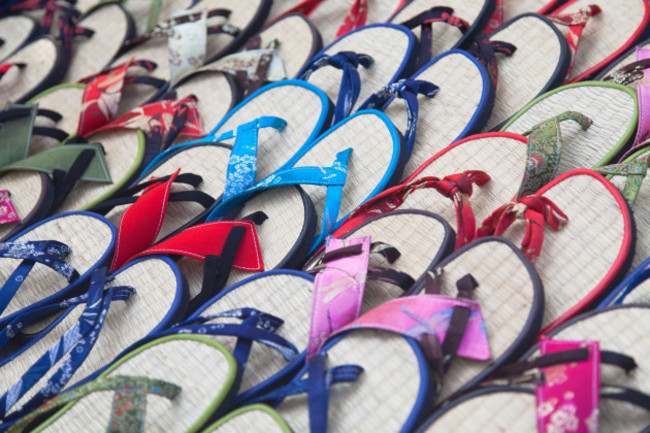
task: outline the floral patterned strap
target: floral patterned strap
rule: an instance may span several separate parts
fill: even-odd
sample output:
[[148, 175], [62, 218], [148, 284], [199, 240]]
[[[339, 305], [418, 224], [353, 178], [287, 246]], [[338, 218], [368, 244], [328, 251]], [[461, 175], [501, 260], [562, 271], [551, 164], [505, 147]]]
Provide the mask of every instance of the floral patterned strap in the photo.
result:
[[358, 68], [362, 66], [367, 69], [375, 62], [371, 56], [350, 51], [341, 51], [334, 55], [323, 54], [315, 58], [305, 66], [304, 71], [298, 78], [307, 81], [313, 72], [323, 67], [330, 66], [342, 70], [343, 74], [339, 90], [333, 118], [332, 124], [336, 124], [350, 114], [360, 94], [361, 84]]
[[490, 34], [500, 27], [505, 23], [505, 20], [503, 0], [496, 0], [495, 9], [486, 26], [481, 33], [488, 35]]
[[115, 391], [112, 404], [110, 421], [107, 427], [108, 432], [114, 432], [129, 433], [140, 432], [144, 423], [146, 394], [154, 394], [172, 400], [181, 392], [181, 388], [167, 381], [145, 377], [116, 375], [109, 377], [101, 377], [73, 389], [46, 402], [40, 407], [11, 426], [7, 432], [16, 433], [26, 431], [27, 427], [38, 419], [57, 409], [97, 392], [108, 391]]
[[528, 136], [528, 155], [524, 177], [516, 198], [533, 194], [555, 177], [561, 157], [561, 152], [563, 144], [561, 133], [560, 123], [567, 120], [571, 120], [579, 124], [582, 130], [586, 131], [593, 123], [591, 119], [578, 112], [568, 111], [536, 125], [521, 135]]
[[490, 235], [502, 236], [505, 231], [517, 220], [526, 220], [525, 234], [521, 244], [521, 249], [525, 256], [535, 264], [540, 254], [543, 243], [545, 226], [549, 226], [552, 230], [559, 231], [568, 221], [568, 217], [548, 198], [541, 196], [531, 195], [502, 206], [485, 219], [477, 231], [477, 237], [484, 237]]
[[549, 20], [556, 24], [570, 27], [567, 36], [567, 40], [570, 52], [570, 65], [567, 74], [567, 80], [570, 75], [574, 63], [580, 40], [583, 30], [590, 18], [599, 14], [602, 10], [596, 5], [590, 5], [574, 13], [552, 15], [546, 16]]
[[468, 22], [460, 18], [453, 15], [453, 9], [449, 7], [443, 7], [437, 6], [425, 11], [402, 23], [405, 26], [410, 29], [421, 26], [420, 41], [420, 51], [418, 61], [418, 68], [422, 67], [431, 60], [434, 46], [432, 32], [432, 23], [446, 23], [458, 29], [461, 33], [465, 34], [470, 26]]
[[235, 130], [227, 131], [214, 140], [219, 141], [226, 140], [235, 137], [235, 141], [229, 158], [226, 179], [226, 183], [223, 195], [223, 200], [226, 200], [252, 187], [255, 182], [257, 170], [257, 161], [258, 139], [259, 130], [263, 128], [272, 128], [278, 131], [282, 131], [286, 126], [287, 122], [281, 118], [270, 116], [264, 116], [239, 126]]
[[339, 239], [332, 237], [328, 237], [326, 243], [325, 254], [335, 252], [347, 247], [357, 246], [356, 254], [345, 255], [324, 262], [323, 267], [315, 278], [309, 336], [306, 358], [307, 362], [316, 354], [330, 335], [355, 319], [359, 316], [363, 299], [370, 254], [370, 236], [360, 238], [348, 239]]
[[338, 235], [350, 231], [372, 218], [399, 208], [410, 194], [418, 190], [432, 188], [445, 197], [452, 199], [456, 210], [457, 227], [456, 250], [474, 239], [476, 230], [474, 213], [469, 200], [473, 192], [473, 185], [483, 186], [491, 179], [487, 173], [480, 171], [467, 171], [462, 173], [451, 175], [441, 179], [432, 176], [419, 178], [407, 183], [390, 188], [357, 208], [334, 235]]
[[496, 54], [502, 54], [510, 57], [516, 51], [517, 47], [514, 45], [506, 42], [490, 40], [486, 34], [479, 34], [468, 51], [468, 52], [477, 58], [480, 63], [484, 66], [493, 83], [495, 89], [497, 88], [498, 82], [498, 64]]
[[415, 141], [417, 129], [417, 123], [419, 112], [419, 108], [418, 95], [422, 94], [428, 98], [432, 98], [439, 92], [439, 87], [432, 83], [425, 81], [408, 78], [399, 80], [398, 82], [387, 85], [372, 95], [359, 109], [368, 109], [375, 108], [383, 111], [395, 98], [399, 98], [405, 101], [407, 109], [407, 123], [405, 135], [406, 146], [405, 150], [407, 159], [410, 157]]
[[354, 0], [352, 6], [345, 16], [342, 24], [337, 31], [336, 36], [338, 38], [353, 30], [365, 25], [367, 20], [368, 6], [368, 0]]
[[640, 191], [643, 182], [647, 174], [648, 168], [648, 161], [647, 157], [642, 157], [630, 162], [624, 163], [614, 164], [593, 169], [595, 171], [606, 176], [626, 176], [626, 181], [622, 193], [628, 204], [631, 208], [633, 206]]
[[79, 83], [86, 83], [82, 97], [82, 103], [78, 125], [77, 134], [83, 136], [90, 136], [100, 127], [110, 122], [117, 113], [126, 76], [127, 70], [133, 67], [141, 67], [149, 71], [153, 71], [156, 67], [155, 63], [147, 61], [136, 61], [132, 58], [123, 63], [113, 67], [103, 73], [81, 79]]
[[[603, 79], [603, 81], [608, 81], [624, 85], [629, 85], [644, 78], [645, 74], [644, 70], [650, 69], [650, 58], [645, 58], [628, 64], [607, 75]], [[639, 47], [637, 47], [637, 53], [638, 51]]]
[[7, 190], [0, 190], [0, 224], [6, 224], [17, 223], [21, 222], [21, 218], [19, 217], [10, 197], [11, 193]]

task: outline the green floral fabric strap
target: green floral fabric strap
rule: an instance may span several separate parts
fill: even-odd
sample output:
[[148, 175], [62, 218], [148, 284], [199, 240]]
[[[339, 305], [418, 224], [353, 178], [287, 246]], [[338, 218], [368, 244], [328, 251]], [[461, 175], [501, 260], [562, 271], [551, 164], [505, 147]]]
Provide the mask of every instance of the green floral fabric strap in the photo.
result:
[[534, 193], [554, 178], [556, 174], [561, 156], [562, 142], [560, 123], [566, 120], [572, 120], [578, 123], [584, 132], [593, 124], [592, 120], [580, 113], [568, 111], [536, 125], [521, 135], [528, 136], [528, 157], [523, 181], [517, 195], [517, 199]]
[[23, 432], [33, 422], [40, 417], [71, 402], [76, 401], [93, 393], [104, 391], [115, 391], [109, 425], [106, 432], [115, 433], [138, 433], [142, 431], [145, 412], [146, 394], [155, 394], [172, 400], [180, 393], [181, 388], [176, 385], [162, 380], [143, 377], [122, 376], [117, 375], [106, 378], [98, 378], [50, 400], [39, 408], [17, 422], [9, 428], [8, 433], [14, 433]]
[[642, 157], [630, 162], [610, 165], [594, 169], [597, 172], [606, 176], [626, 176], [626, 181], [622, 193], [630, 208], [634, 205], [644, 179], [647, 174], [648, 166], [648, 158]]

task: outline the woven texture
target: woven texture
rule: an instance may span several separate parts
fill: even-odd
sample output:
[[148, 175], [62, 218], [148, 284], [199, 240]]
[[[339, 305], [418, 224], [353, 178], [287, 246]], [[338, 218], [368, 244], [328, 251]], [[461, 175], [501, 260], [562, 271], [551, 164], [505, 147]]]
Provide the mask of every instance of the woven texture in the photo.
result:
[[307, 21], [301, 16], [294, 15], [281, 20], [259, 33], [262, 43], [262, 48], [275, 39], [279, 43], [278, 52], [283, 64], [287, 78], [295, 77], [304, 65], [310, 58], [314, 44], [316, 43], [312, 30]]
[[[370, 255], [369, 268], [378, 267], [393, 269], [407, 274], [417, 280], [435, 265], [434, 260], [439, 253], [445, 239], [445, 227], [436, 219], [428, 215], [413, 213], [396, 213], [392, 212], [376, 219], [341, 237], [350, 239], [365, 236], [371, 236], [371, 242], [383, 242], [397, 249], [401, 254], [400, 258], [391, 264], [382, 256], [376, 254]], [[364, 295], [362, 308], [367, 311], [385, 302], [403, 295], [403, 291], [394, 285], [375, 280], [367, 280]]]
[[[414, 0], [405, 5], [395, 16], [391, 18], [391, 22], [400, 24], [434, 7], [452, 7], [454, 16], [464, 19], [471, 25], [475, 22], [487, 2], [484, 0], [455, 0], [451, 2], [443, 0]], [[444, 23], [432, 23], [432, 56], [436, 56], [450, 49], [455, 47], [463, 36], [462, 32], [455, 27]], [[412, 30], [419, 40], [421, 34], [421, 30], [419, 27]]]
[[[281, 318], [285, 322], [277, 330], [277, 335], [285, 338], [297, 347], [301, 351], [306, 349], [309, 336], [310, 316], [313, 292], [313, 283], [306, 279], [294, 275], [282, 274], [274, 274], [255, 279], [232, 290], [206, 309], [202, 314], [208, 315], [245, 307], [254, 308]], [[247, 390], [276, 374], [287, 365], [287, 361], [275, 350], [261, 344], [253, 344], [250, 356], [244, 371], [240, 392]], [[211, 337], [233, 352], [237, 338], [229, 337]], [[233, 320], [220, 319], [211, 323], [227, 323]]]
[[521, 14], [531, 12], [538, 12], [549, 3], [549, 0], [503, 0], [504, 17], [504, 21], [508, 21], [512, 19]]
[[[470, 140], [454, 146], [450, 146], [447, 151], [428, 164], [416, 177], [435, 176], [440, 178], [469, 170], [480, 170], [490, 174], [491, 180], [481, 187], [474, 187], [470, 202], [476, 218], [479, 223], [489, 216], [497, 207], [508, 202], [515, 196], [522, 181], [527, 156], [527, 147], [526, 143], [513, 138], [494, 135]], [[423, 209], [439, 215], [445, 219], [452, 227], [456, 228], [456, 212], [452, 200], [444, 197], [437, 191], [430, 189], [423, 189], [415, 191], [408, 196], [401, 207], [403, 209]]]
[[[364, 371], [355, 382], [332, 385], [329, 403], [328, 418], [328, 432], [358, 432], [363, 433], [394, 432], [399, 431], [410, 413], [416, 401], [421, 379], [421, 374], [414, 351], [405, 338], [393, 333], [371, 330], [359, 330], [348, 335], [328, 351], [326, 368], [344, 364], [352, 364], [362, 366]], [[295, 432], [309, 432], [308, 411], [306, 395], [287, 397], [277, 410]]]
[[5, 41], [0, 48], [0, 60], [1, 60], [13, 53], [24, 41], [26, 41], [32, 31], [35, 27], [36, 23], [28, 17], [19, 15], [15, 16], [11, 16], [0, 19], [0, 40]]
[[[648, 9], [647, 1], [641, 0], [603, 0], [596, 3], [602, 9], [601, 13], [590, 19], [583, 31], [573, 67], [569, 79], [572, 79], [592, 68], [613, 54], [618, 50], [627, 48], [633, 41], [627, 42], [638, 29], [641, 24]], [[573, 13], [594, 3], [589, 0], [578, 0], [558, 10], [554, 14]], [[564, 35], [569, 31], [567, 26], [557, 26]]]
[[[144, 376], [173, 383], [182, 388], [181, 392], [171, 401], [163, 397], [151, 394], [146, 395], [146, 414], [142, 432], [151, 433], [165, 431], [181, 432], [185, 431], [202, 416], [211, 415], [205, 412], [209, 403], [222, 391], [223, 385], [230, 373], [230, 367], [223, 353], [214, 347], [197, 341], [179, 339], [166, 341], [150, 348], [125, 362], [109, 374], [109, 378], [116, 375]], [[108, 425], [114, 391], [95, 392], [80, 400], [58, 418], [47, 428], [46, 432], [67, 432], [72, 431], [105, 432]]]
[[[650, 310], [650, 306], [646, 305], [633, 307], [619, 308], [604, 311], [595, 315], [589, 315], [554, 334], [554, 338], [566, 340], [595, 340], [600, 342], [600, 349], [621, 353], [633, 357], [638, 366], [626, 375], [619, 367], [601, 364], [601, 383], [622, 386], [640, 390], [646, 394], [650, 392], [650, 347], [647, 330], [650, 323], [648, 319]], [[640, 431], [650, 423], [650, 413], [627, 404], [610, 401], [601, 405], [601, 425], [600, 431]]]
[[247, 431], [263, 431], [267, 433], [284, 433], [282, 427], [278, 425], [276, 420], [266, 412], [262, 410], [251, 409], [238, 414], [223, 424], [215, 428], [208, 428], [202, 433], [239, 433]]
[[55, 60], [57, 55], [57, 49], [52, 39], [40, 38], [29, 44], [2, 62], [5, 63], [24, 63], [27, 65], [22, 69], [13, 66], [0, 80], [0, 103], [3, 107], [6, 102], [14, 102], [18, 100], [41, 84], [41, 83], [53, 69]]
[[[111, 242], [112, 235], [109, 226], [100, 220], [86, 215], [74, 214], [60, 217], [31, 229], [16, 239], [21, 241], [54, 240], [65, 243], [72, 248], [72, 253], [64, 260], [82, 274], [95, 265], [106, 252]], [[25, 279], [12, 301], [4, 312], [2, 318], [37, 301], [53, 295], [65, 288], [68, 284], [63, 276], [46, 266], [36, 263], [31, 271]], [[4, 284], [9, 276], [13, 273], [20, 261], [15, 259], [2, 258], [0, 262], [0, 285]]]
[[[260, 180], [274, 172], [288, 161], [297, 151], [303, 147], [317, 126], [321, 115], [326, 108], [318, 94], [311, 90], [304, 87], [289, 84], [269, 88], [234, 111], [221, 127], [215, 132], [216, 137], [227, 131], [234, 130], [240, 125], [254, 120], [263, 116], [277, 116], [288, 122], [284, 129], [280, 132], [272, 128], [266, 128], [259, 130], [258, 138], [257, 163], [257, 171], [256, 180]], [[222, 142], [229, 144], [234, 144], [234, 138]]]
[[635, 114], [636, 102], [633, 96], [619, 88], [594, 85], [582, 85], [574, 87], [566, 87], [541, 99], [530, 108], [517, 114], [517, 118], [504, 130], [515, 133], [521, 133], [541, 122], [567, 111], [578, 111], [593, 120], [592, 126], [586, 131], [582, 131], [576, 122], [563, 122], [560, 127], [564, 144], [558, 170], [558, 174], [577, 168], [589, 168], [601, 162], [607, 163], [606, 155], [615, 148], [628, 142], [631, 132], [627, 130], [636, 126], [637, 119]]
[[289, 9], [289, 8], [294, 6], [298, 2], [295, 0], [274, 0], [266, 23], [267, 24], [279, 15], [283, 13]]
[[[324, 44], [328, 44], [337, 39], [336, 34], [350, 8], [354, 2], [350, 0], [328, 0], [321, 3], [310, 15], [310, 19], [320, 31]], [[401, 2], [398, 0], [374, 0], [368, 4], [366, 24], [386, 22]]]
[[[543, 247], [535, 267], [543, 282], [545, 294], [545, 306], [543, 326], [546, 326], [579, 302], [600, 285], [612, 268], [620, 254], [627, 254], [624, 238], [626, 228], [623, 217], [623, 211], [612, 193], [605, 188], [605, 179], [600, 180], [587, 174], [577, 174], [566, 178], [553, 186], [543, 194], [557, 205], [568, 217], [568, 223], [559, 231], [545, 229]], [[524, 223], [518, 220], [504, 235], [519, 246], [524, 233]]]
[[[404, 178], [409, 175], [432, 156], [457, 139], [470, 122], [477, 111], [485, 89], [481, 73], [476, 64], [462, 54], [451, 54], [442, 58], [414, 78], [421, 80], [428, 81], [437, 85], [440, 89], [432, 100], [423, 95], [418, 95], [419, 110], [416, 137], [412, 153], [404, 169]], [[395, 100], [385, 112], [403, 134], [406, 128], [407, 118], [405, 105], [402, 100]]]
[[[224, 189], [227, 167], [227, 159], [231, 150], [222, 146], [202, 145], [187, 149], [174, 155], [139, 181], [145, 182], [152, 177], [162, 177], [172, 174], [180, 168], [183, 173], [192, 173], [202, 177], [202, 182], [196, 189], [206, 193], [215, 198], [220, 197]], [[158, 237], [158, 241], [180, 228], [204, 212], [205, 208], [196, 202], [169, 202], [167, 212]], [[108, 213], [107, 218], [117, 226], [121, 217], [127, 206], [119, 206]], [[185, 184], [172, 184], [171, 193], [192, 190], [195, 188]]]
[[[331, 166], [339, 152], [349, 148], [353, 149], [348, 162], [348, 170], [346, 182], [343, 188], [339, 217], [346, 215], [365, 200], [377, 186], [388, 170], [392, 159], [393, 147], [398, 144], [394, 142], [386, 123], [379, 117], [371, 112], [351, 118], [332, 132], [320, 140], [293, 165], [297, 167], [314, 166]], [[327, 188], [320, 186], [304, 185], [304, 189], [313, 201], [317, 215], [317, 233], [320, 232]]]
[[566, 43], [561, 41], [554, 30], [553, 25], [535, 16], [526, 16], [489, 35], [491, 40], [507, 42], [515, 45], [518, 49], [509, 57], [498, 55], [498, 83], [495, 102], [492, 114], [488, 122], [487, 129], [491, 129], [507, 119], [542, 92], [551, 80], [560, 62], [562, 45]]
[[[233, 219], [242, 219], [255, 212], [262, 211], [269, 217], [262, 225], [256, 226], [257, 235], [262, 253], [262, 258], [265, 271], [277, 268], [286, 258], [299, 241], [306, 242], [300, 238], [306, 224], [305, 217], [305, 204], [296, 187], [282, 187], [266, 191], [246, 201], [242, 210]], [[193, 297], [200, 292], [203, 275], [203, 263], [190, 258], [183, 258], [177, 264], [188, 281], [190, 293]], [[252, 275], [251, 272], [233, 269], [229, 276], [227, 287]]]
[[[524, 263], [508, 245], [497, 241], [491, 241], [477, 244], [444, 266], [443, 269], [441, 294], [455, 297], [457, 293], [456, 282], [467, 274], [471, 274], [479, 285], [474, 294], [474, 300], [479, 302], [486, 327], [492, 360], [496, 360], [514, 345], [515, 341], [522, 332], [527, 321], [532, 313], [535, 290], [531, 276]], [[437, 397], [440, 402], [466, 384], [492, 364], [457, 357], [444, 377], [442, 389]]]
[[138, 156], [139, 150], [139, 137], [142, 133], [138, 131], [128, 130], [108, 130], [89, 137], [89, 141], [101, 143], [105, 151], [104, 158], [113, 183], [102, 183], [79, 180], [58, 209], [57, 213], [81, 209], [88, 206], [91, 202], [100, 198], [107, 198], [123, 185], [128, 179], [131, 173], [140, 166], [141, 160]]
[[[64, 131], [70, 135], [76, 134], [79, 121], [79, 117], [82, 105], [83, 87], [64, 87], [39, 95], [29, 102], [38, 104], [38, 109], [47, 109], [56, 111], [62, 115], [61, 121], [56, 122], [44, 116], [36, 116], [34, 123], [36, 127], [53, 127]], [[58, 140], [50, 137], [38, 135], [33, 135], [30, 144], [30, 155], [34, 155], [59, 144]]]
[[[14, 171], [0, 177], [0, 189], [7, 189], [11, 194], [11, 199], [18, 216], [23, 219], [33, 211], [43, 193], [43, 187], [41, 177], [38, 173], [32, 173], [20, 171]], [[9, 224], [0, 224], [0, 239], [2, 239], [16, 227], [20, 223], [13, 223]]]
[[[409, 38], [405, 32], [391, 27], [378, 26], [366, 28], [349, 34], [337, 40], [335, 44], [328, 48], [325, 54], [334, 55], [342, 51], [350, 51], [371, 56], [375, 62], [367, 69], [361, 66], [358, 68], [361, 84], [360, 94], [355, 105], [352, 110], [356, 109], [371, 95], [389, 83], [401, 66], [409, 47]], [[336, 102], [342, 77], [342, 71], [333, 67], [324, 67], [313, 72], [308, 81], [315, 85], [324, 91], [332, 101]], [[325, 1], [322, 6], [335, 2]]]
[[63, 81], [71, 83], [89, 75], [98, 72], [105, 66], [109, 64], [111, 60], [117, 53], [127, 35], [128, 25], [128, 17], [123, 9], [117, 5], [113, 4], [100, 7], [79, 21], [77, 25], [93, 30], [94, 34], [88, 38], [81, 37], [74, 40], [73, 55], [67, 69]]
[[[69, 380], [69, 385], [75, 384], [111, 361], [125, 349], [151, 332], [163, 319], [171, 307], [175, 297], [177, 286], [181, 284], [168, 263], [158, 259], [144, 260], [119, 274], [106, 286], [130, 286], [137, 291], [127, 301], [112, 301], [103, 326], [94, 347], [84, 362]], [[55, 327], [25, 352], [0, 369], [3, 379], [0, 393], [4, 394], [9, 386], [18, 380], [26, 371], [35, 362], [60, 339], [62, 335], [78, 321], [85, 307], [85, 303], [76, 307]], [[18, 407], [25, 403], [46, 384], [51, 374], [42, 379], [17, 403]], [[64, 357], [49, 372], [54, 373], [63, 363]]]
[[[633, 51], [628, 55], [619, 59], [615, 64], [608, 66], [608, 71], [602, 74], [609, 75], [615, 72], [621, 68], [629, 64], [637, 61], [637, 58], [635, 50], [631, 50]], [[637, 80], [625, 85], [635, 90], [641, 82]], [[637, 45], [645, 49], [650, 49], [650, 43], [643, 44]]]

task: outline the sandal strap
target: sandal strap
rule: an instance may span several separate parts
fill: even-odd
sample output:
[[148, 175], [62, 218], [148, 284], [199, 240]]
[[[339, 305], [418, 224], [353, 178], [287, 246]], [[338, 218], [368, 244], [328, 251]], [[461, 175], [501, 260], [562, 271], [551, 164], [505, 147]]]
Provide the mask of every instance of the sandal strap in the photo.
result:
[[85, 308], [77, 323], [67, 330], [59, 340], [30, 367], [25, 373], [0, 399], [0, 419], [9, 419], [5, 417], [25, 393], [33, 387], [43, 377], [65, 356], [68, 357], [52, 375], [45, 386], [38, 391], [30, 400], [11, 416], [19, 416], [36, 408], [62, 390], [76, 371], [84, 361], [92, 349], [102, 328], [105, 318], [111, 302], [115, 297], [121, 301], [136, 292], [133, 288], [121, 286], [104, 288], [107, 281], [107, 268], [99, 268], [94, 271], [92, 275]]
[[367, 69], [375, 62], [371, 56], [350, 51], [342, 51], [332, 55], [323, 54], [313, 59], [304, 67], [303, 72], [298, 78], [307, 81], [313, 72], [323, 67], [330, 66], [343, 71], [342, 78], [339, 90], [332, 123], [335, 124], [342, 120], [350, 114], [360, 94], [361, 86], [361, 82], [358, 67], [362, 66]]
[[517, 47], [514, 45], [506, 42], [490, 40], [486, 34], [480, 34], [475, 38], [474, 42], [468, 50], [485, 68], [493, 83], [494, 89], [496, 89], [498, 84], [498, 67], [497, 54], [502, 54], [509, 57], [516, 51]]
[[407, 123], [405, 135], [405, 147], [406, 159], [410, 158], [415, 141], [417, 128], [417, 121], [419, 117], [419, 108], [418, 95], [423, 95], [428, 98], [432, 98], [439, 92], [439, 87], [432, 83], [426, 81], [407, 78], [409, 79], [402, 79], [395, 83], [389, 84], [372, 95], [359, 109], [370, 109], [375, 108], [383, 111], [397, 98], [404, 100], [407, 108]]
[[181, 388], [174, 384], [163, 380], [144, 377], [115, 375], [110, 377], [100, 377], [77, 387], [67, 392], [54, 397], [18, 421], [9, 428], [8, 432], [22, 432], [32, 423], [41, 417], [55, 410], [96, 392], [115, 391], [107, 431], [112, 433], [123, 432], [132, 432], [139, 431], [144, 422], [146, 399], [145, 394], [154, 394], [172, 401], [181, 392]]
[[13, 63], [8, 63], [0, 64], [0, 80], [10, 69], [15, 67], [20, 69], [24, 69], [27, 65], [28, 64], [20, 62], [17, 62]]
[[609, 165], [596, 168], [593, 170], [605, 176], [626, 176], [626, 181], [622, 193], [629, 206], [633, 206], [640, 191], [643, 181], [647, 175], [648, 167], [648, 157], [641, 157], [632, 161], [623, 163]]
[[418, 68], [421, 68], [431, 60], [434, 47], [432, 33], [432, 23], [445, 23], [458, 29], [462, 34], [466, 33], [470, 26], [468, 22], [460, 18], [453, 15], [454, 10], [450, 7], [438, 6], [420, 13], [401, 24], [410, 29], [421, 27], [420, 40], [420, 50], [418, 60]]

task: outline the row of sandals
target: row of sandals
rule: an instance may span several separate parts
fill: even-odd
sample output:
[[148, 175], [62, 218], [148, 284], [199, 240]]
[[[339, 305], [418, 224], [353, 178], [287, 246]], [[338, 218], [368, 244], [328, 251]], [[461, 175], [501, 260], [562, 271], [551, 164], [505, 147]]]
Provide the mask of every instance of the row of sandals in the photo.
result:
[[650, 190], [644, 182], [650, 154], [649, 89], [643, 71], [650, 66], [650, 42], [643, 41], [650, 14], [647, 0], [600, 1], [490, 0], [384, 2], [232, 0], [124, 2], [25, 0], [0, 5], [0, 241], [0, 431], [206, 432], [447, 431], [650, 432], [649, 301], [643, 286], [650, 284]]

